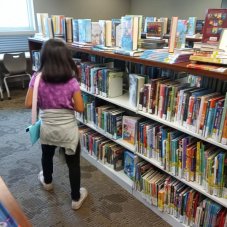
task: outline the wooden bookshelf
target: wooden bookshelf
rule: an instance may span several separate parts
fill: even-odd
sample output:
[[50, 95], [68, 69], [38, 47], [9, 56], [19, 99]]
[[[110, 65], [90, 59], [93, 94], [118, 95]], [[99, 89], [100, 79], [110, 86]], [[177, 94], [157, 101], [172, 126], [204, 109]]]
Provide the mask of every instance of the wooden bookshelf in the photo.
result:
[[[201, 70], [189, 68], [187, 68], [187, 64], [191, 63], [189, 62], [177, 63], [172, 64], [160, 62], [149, 60], [142, 59], [138, 57], [134, 57], [117, 54], [111, 52], [101, 51], [92, 50], [91, 48], [87, 48], [77, 47], [70, 43], [66, 44], [70, 50], [77, 52], [87, 53], [87, 54], [100, 56], [106, 58], [110, 58], [119, 60], [127, 62], [131, 62], [140, 64], [148, 66], [152, 66], [162, 68], [169, 69], [180, 72], [186, 72], [191, 74], [204, 76], [225, 80], [227, 79], [227, 72], [221, 73], [222, 72], [217, 72], [205, 70]], [[29, 38], [28, 41], [29, 45], [30, 53], [34, 50], [38, 50], [41, 49], [42, 43], [45, 42], [39, 39], [38, 40], [34, 38]]]

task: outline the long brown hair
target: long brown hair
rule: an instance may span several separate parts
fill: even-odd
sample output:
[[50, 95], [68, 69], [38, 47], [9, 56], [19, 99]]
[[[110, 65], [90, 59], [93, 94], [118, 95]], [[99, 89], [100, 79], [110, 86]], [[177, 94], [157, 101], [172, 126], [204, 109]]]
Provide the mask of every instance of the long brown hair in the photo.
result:
[[68, 49], [66, 45], [62, 40], [58, 39], [49, 39], [49, 40], [45, 42], [41, 50], [41, 54], [40, 58], [41, 62], [40, 66], [39, 71], [42, 72], [42, 78], [45, 82], [52, 83], [64, 83], [70, 80], [73, 76], [74, 73], [77, 76], [76, 66], [72, 58], [70, 50]]

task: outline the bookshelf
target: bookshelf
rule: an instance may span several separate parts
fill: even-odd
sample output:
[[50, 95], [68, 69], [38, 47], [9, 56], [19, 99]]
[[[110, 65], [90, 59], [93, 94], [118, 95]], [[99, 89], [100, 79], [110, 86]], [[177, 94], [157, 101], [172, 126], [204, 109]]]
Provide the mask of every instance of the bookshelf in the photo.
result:
[[[78, 47], [77, 47], [70, 43], [66, 44], [70, 50], [75, 52], [79, 52], [86, 53], [91, 55], [95, 55], [100, 56], [106, 58], [110, 58], [128, 62], [136, 63], [148, 66], [152, 66], [162, 68], [169, 69], [180, 72], [186, 72], [191, 74], [205, 76], [218, 79], [225, 80], [227, 77], [227, 72], [222, 73], [220, 72], [216, 72], [205, 70], [201, 70], [189, 68], [187, 68], [187, 64], [190, 62], [177, 63], [171, 64], [160, 62], [148, 60], [141, 59], [138, 57], [134, 57], [117, 54], [110, 52], [91, 50], [90, 48]], [[30, 54], [33, 50], [37, 50], [41, 49], [41, 48], [43, 41], [39, 39], [38, 40], [34, 38], [28, 38]]]
[[[222, 73], [220, 72], [214, 72], [206, 70], [202, 70], [187, 68], [188, 62], [171, 64], [141, 59], [137, 57], [133, 57], [116, 54], [110, 52], [100, 51], [91, 50], [90, 48], [86, 48], [76, 47], [71, 44], [67, 44], [68, 48], [73, 52], [85, 53], [89, 55], [94, 55], [106, 58], [114, 59], [119, 60], [126, 62], [137, 63], [147, 66], [159, 67], [160, 68], [169, 69], [180, 72], [186, 72], [194, 75], [207, 76], [205, 77], [216, 78], [222, 80], [226, 80], [227, 76], [227, 72]], [[82, 156], [103, 172], [109, 177], [115, 181], [135, 197], [142, 202], [157, 214], [172, 225], [175, 226], [186, 226], [181, 223], [173, 216], [159, 211], [158, 208], [151, 205], [145, 201], [142, 197], [141, 193], [133, 189], [133, 183], [122, 173], [116, 172], [112, 169], [104, 165], [86, 152], [82, 152]], [[212, 139], [204, 137], [174, 122], [171, 122], [160, 118], [160, 117], [140, 111], [136, 108], [130, 107], [128, 99], [128, 95], [127, 93], [122, 96], [114, 98], [106, 98], [102, 96], [93, 94], [82, 87], [81, 88], [82, 91], [87, 93], [100, 99], [102, 99], [119, 107], [121, 107], [131, 111], [139, 115], [153, 120], [169, 127], [185, 133], [201, 140], [207, 142], [223, 149], [227, 152], [227, 145], [224, 145]], [[93, 124], [81, 122], [89, 127], [124, 147], [148, 162], [155, 166], [159, 169], [165, 172], [169, 175], [189, 186], [212, 200], [226, 208], [227, 208], [227, 199], [221, 198], [211, 195], [204, 190], [201, 185], [195, 182], [187, 181], [166, 171], [156, 159], [148, 158], [136, 151], [135, 147], [128, 144], [121, 139], [114, 140], [112, 136], [93, 125]], [[31, 52], [34, 50], [39, 50], [42, 45], [42, 41], [31, 38], [28, 39], [30, 51]]]

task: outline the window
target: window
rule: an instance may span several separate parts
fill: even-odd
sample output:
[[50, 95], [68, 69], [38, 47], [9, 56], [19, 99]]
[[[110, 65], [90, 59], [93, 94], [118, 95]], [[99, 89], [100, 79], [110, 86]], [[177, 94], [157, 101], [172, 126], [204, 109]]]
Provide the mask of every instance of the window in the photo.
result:
[[28, 43], [27, 38], [35, 33], [35, 24], [34, 15], [33, 0], [0, 0], [0, 53], [9, 52], [28, 51]]

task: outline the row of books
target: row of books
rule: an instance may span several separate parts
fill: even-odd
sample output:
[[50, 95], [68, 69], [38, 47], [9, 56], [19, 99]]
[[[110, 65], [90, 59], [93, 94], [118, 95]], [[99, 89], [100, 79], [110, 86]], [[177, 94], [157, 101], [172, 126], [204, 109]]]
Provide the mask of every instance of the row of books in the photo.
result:
[[[45, 14], [37, 14], [39, 25], [40, 34], [50, 38], [57, 37], [64, 38], [68, 42], [73, 43], [73, 45], [85, 47], [90, 47], [94, 46], [95, 50], [113, 50], [120, 54], [132, 55], [133, 56], [142, 52], [142, 50], [138, 51], [139, 44], [141, 39], [142, 23], [143, 18], [142, 15], [127, 15], [120, 18], [122, 19], [100, 20], [97, 22], [92, 22], [91, 19], [76, 19], [69, 17], [65, 17], [62, 15], [54, 15], [49, 19], [48, 14], [44, 13]], [[176, 30], [174, 36], [178, 38], [171, 39], [175, 47], [180, 48], [184, 48], [188, 21], [186, 20], [180, 20], [172, 20], [176, 25]], [[156, 25], [159, 23], [162, 29], [164, 22], [167, 23], [165, 18], [165, 20], [161, 22], [156, 22], [147, 21], [146, 23], [149, 37], [159, 37], [163, 31]], [[135, 53], [129, 51], [137, 51]], [[174, 28], [173, 24], [171, 27]], [[118, 47], [116, 51], [116, 47]]]
[[143, 50], [145, 51], [141, 54], [140, 58], [148, 60], [163, 62], [173, 64], [173, 63], [188, 62], [190, 58], [191, 55], [193, 55], [193, 51], [191, 50], [186, 49], [184, 50], [175, 50], [174, 53], [169, 53], [169, 50], [167, 49], [155, 49], [151, 50]]
[[[226, 145], [226, 137], [227, 139], [225, 123], [226, 125], [226, 104], [227, 106], [226, 96], [222, 95], [226, 93], [226, 83], [224, 83], [215, 79], [211, 79], [203, 78], [202, 87], [192, 86], [187, 82], [181, 82], [178, 80], [174, 81], [168, 78], [164, 78], [150, 79], [149, 83], [145, 84], [143, 77], [132, 74], [129, 76], [130, 84], [135, 84], [134, 81], [135, 77], [139, 82], [135, 85], [131, 85], [129, 88], [129, 100], [133, 100], [136, 95], [137, 99], [137, 102], [130, 102], [134, 107], [136, 103], [139, 110], [145, 112], [153, 114], [165, 120], [175, 122], [180, 125], [207, 138], [210, 137], [219, 142]], [[206, 83], [210, 83], [211, 87]]]
[[143, 160], [135, 163], [135, 188], [142, 193], [144, 200], [148, 203], [157, 207], [161, 211], [170, 214], [176, 218], [182, 223], [188, 226], [225, 226], [227, 221], [226, 214], [226, 209], [220, 205], [204, 197], [198, 192], [172, 177], [165, 174], [156, 169], [150, 164]]
[[[133, 145], [137, 145], [137, 151], [146, 157], [156, 159], [164, 169], [172, 174], [188, 181], [192, 181], [202, 185], [205, 191], [212, 195], [227, 198], [227, 193], [226, 184], [224, 180], [224, 176], [227, 169], [224, 167], [226, 158], [225, 157], [225, 152], [218, 148], [202, 142], [183, 133], [165, 126], [165, 125], [145, 119], [141, 119], [141, 117], [129, 116], [125, 115], [125, 111], [117, 109], [111, 105], [105, 105], [95, 106], [95, 99], [89, 101], [85, 101], [85, 113], [80, 120], [93, 126], [114, 139], [122, 138], [122, 140]], [[82, 96], [87, 100], [89, 99], [89, 95]]]
[[90, 62], [81, 62], [78, 66], [80, 76], [81, 80], [81, 87], [94, 94], [100, 95], [104, 97], [115, 98], [113, 97], [121, 96], [123, 93], [123, 81], [124, 71], [123, 73], [120, 69], [114, 68], [113, 67], [113, 62], [112, 62], [101, 64]]
[[[156, 17], [149, 16], [144, 18], [144, 23], [143, 30], [145, 34], [146, 32], [149, 37], [151, 35], [148, 33], [152, 33], [151, 37], [155, 37], [156, 35], [154, 34], [159, 34], [159, 36], [162, 36], [164, 34], [169, 34], [170, 30], [170, 24], [171, 20], [169, 18], [165, 17], [158, 18]], [[187, 25], [186, 34], [193, 37], [194, 35], [198, 33], [202, 33], [204, 22], [204, 20], [199, 20], [195, 17], [190, 17], [185, 21], [187, 21]]]
[[155, 159], [165, 170], [173, 175], [178, 176], [187, 181], [197, 182], [198, 184], [203, 186], [204, 190], [210, 194], [219, 197], [227, 198], [227, 184], [225, 180], [226, 171], [227, 169], [225, 165], [227, 161], [224, 150], [221, 149], [201, 141], [176, 130], [156, 122], [136, 116], [131, 116], [127, 115], [126, 111], [118, 108], [112, 105], [105, 105], [101, 104], [93, 97], [87, 94], [83, 93], [83, 95], [85, 106], [85, 112], [78, 115], [78, 119], [83, 122], [91, 125], [107, 135], [113, 139], [117, 139], [121, 138], [124, 142], [134, 145], [137, 145], [137, 152], [148, 158]]
[[226, 167], [227, 159], [226, 154], [224, 150], [218, 148], [173, 129], [159, 123], [148, 120], [141, 121], [138, 121], [137, 136], [137, 152], [138, 152], [146, 157], [157, 160], [166, 171], [187, 181], [196, 182], [203, 186], [204, 190], [210, 194], [219, 197], [227, 198], [227, 185], [226, 178], [227, 165]]
[[140, 117], [126, 115], [126, 111], [115, 107], [117, 106], [99, 104], [95, 99], [88, 95], [83, 93], [83, 98], [85, 107], [85, 111], [81, 114], [77, 113], [77, 117], [80, 121], [91, 125], [101, 131], [107, 135], [111, 138], [116, 139], [122, 138], [123, 141], [130, 144], [135, 145], [137, 140], [137, 127], [138, 121]]
[[[90, 19], [75, 19], [71, 17], [66, 17], [62, 15], [54, 15], [50, 17], [45, 13], [41, 14], [37, 14], [38, 21], [39, 33], [45, 37], [49, 38], [58, 37], [64, 38], [67, 42], [72, 43], [77, 46], [92, 47], [90, 46], [99, 45], [105, 47], [121, 47], [126, 50], [136, 50], [138, 41], [141, 36], [142, 16], [136, 16], [128, 15], [124, 16], [120, 19], [105, 20], [101, 20], [94, 22]], [[52, 31], [50, 32], [50, 28]]]
[[189, 226], [225, 226], [226, 221], [226, 209], [220, 205], [204, 197], [198, 192], [179, 181], [155, 168], [149, 163], [140, 159], [135, 155], [133, 154], [89, 128], [84, 126], [79, 127], [80, 133], [80, 141], [83, 152], [88, 153], [103, 164], [114, 169], [115, 171], [123, 170], [127, 176], [133, 180], [135, 189], [141, 193], [143, 199], [149, 204], [157, 207], [159, 210], [175, 217], [182, 223]]
[[197, 51], [193, 53], [194, 54], [190, 56], [190, 60], [193, 61], [203, 62], [210, 63], [218, 64], [222, 65], [226, 65], [227, 63], [227, 52], [219, 50], [215, 50], [213, 51]]
[[104, 136], [89, 128], [85, 126], [81, 126], [79, 127], [80, 139], [80, 143], [83, 151], [86, 152], [103, 164], [115, 170], [115, 171], [119, 171], [123, 170], [126, 175], [133, 180], [135, 172], [134, 163], [134, 155], [129, 151], [124, 148], [111, 140], [108, 139]]

